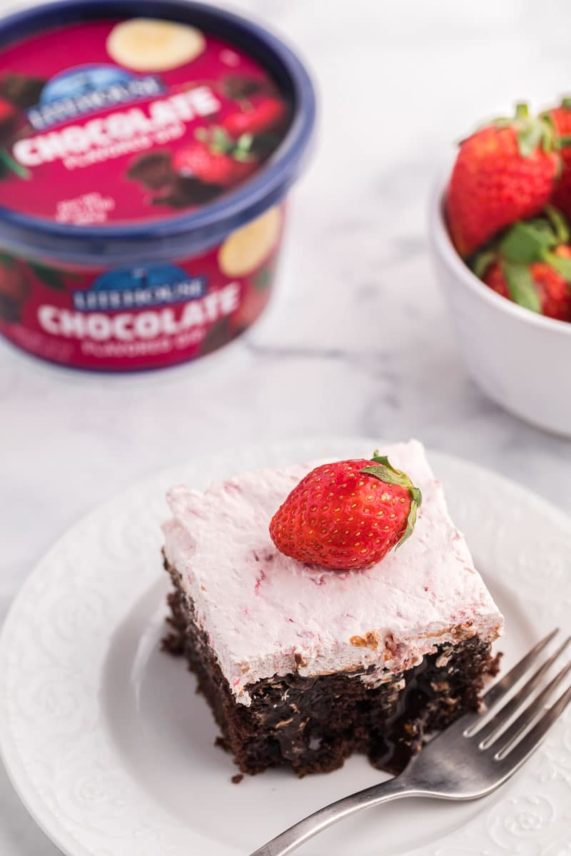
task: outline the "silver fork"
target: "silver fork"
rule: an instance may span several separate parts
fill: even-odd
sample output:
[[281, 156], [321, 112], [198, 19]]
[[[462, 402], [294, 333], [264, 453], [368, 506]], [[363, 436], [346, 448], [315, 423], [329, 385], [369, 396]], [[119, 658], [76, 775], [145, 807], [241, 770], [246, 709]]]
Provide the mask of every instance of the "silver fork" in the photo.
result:
[[[557, 628], [547, 635], [484, 695], [485, 712], [466, 714], [430, 742], [399, 776], [339, 800], [315, 812], [255, 851], [251, 856], [285, 856], [331, 825], [365, 808], [405, 797], [422, 797], [452, 800], [469, 800], [481, 798], [502, 785], [526, 760], [538, 746], [571, 700], [571, 685], [548, 707], [548, 703], [558, 687], [564, 682], [571, 669], [570, 661], [538, 692], [555, 661], [561, 656], [571, 640], [569, 636], [546, 660], [541, 657], [558, 632]], [[533, 669], [533, 673], [514, 695], [513, 690]]]

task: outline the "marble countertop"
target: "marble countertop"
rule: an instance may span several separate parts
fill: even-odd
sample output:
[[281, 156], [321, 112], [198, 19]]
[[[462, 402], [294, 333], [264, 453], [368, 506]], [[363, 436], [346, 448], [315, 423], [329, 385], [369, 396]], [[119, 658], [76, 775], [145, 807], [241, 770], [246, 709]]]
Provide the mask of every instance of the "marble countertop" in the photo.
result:
[[[88, 510], [148, 473], [218, 448], [312, 434], [365, 434], [389, 440], [417, 436], [430, 447], [466, 457], [513, 478], [571, 511], [571, 443], [526, 425], [487, 400], [466, 374], [429, 260], [425, 231], [428, 193], [451, 145], [482, 116], [504, 114], [515, 100], [526, 96], [536, 105], [547, 103], [571, 86], [568, 40], [571, 10], [557, 0], [480, 0], [476, 5], [449, 0], [356, 0], [350, 4], [334, 0], [235, 0], [233, 5], [267, 22], [297, 46], [312, 68], [319, 90], [321, 110], [319, 137], [311, 165], [293, 194], [290, 224], [278, 295], [263, 320], [238, 343], [198, 364], [149, 375], [105, 376], [76, 373], [41, 364], [0, 343], [0, 415], [2, 546], [0, 562], [0, 623], [21, 582], [51, 543]], [[53, 856], [57, 852], [28, 817], [0, 769], [0, 853], [10, 856]]]

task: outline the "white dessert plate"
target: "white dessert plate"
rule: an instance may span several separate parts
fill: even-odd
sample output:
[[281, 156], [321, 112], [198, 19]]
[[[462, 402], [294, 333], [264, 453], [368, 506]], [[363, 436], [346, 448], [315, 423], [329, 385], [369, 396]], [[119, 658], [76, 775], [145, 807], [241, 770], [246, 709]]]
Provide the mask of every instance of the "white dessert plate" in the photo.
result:
[[[384, 778], [362, 758], [352, 758], [340, 772], [297, 779], [285, 771], [268, 772], [233, 785], [234, 765], [214, 743], [217, 732], [210, 713], [184, 663], [160, 652], [159, 643], [164, 630], [166, 575], [161, 571], [159, 522], [167, 515], [163, 494], [167, 485], [184, 480], [199, 488], [244, 469], [281, 465], [318, 458], [368, 456], [378, 442], [360, 438], [315, 440], [226, 452], [175, 468], [133, 488], [85, 517], [52, 548], [26, 582], [6, 621], [0, 643], [0, 748], [13, 785], [39, 825], [67, 856], [244, 856], [298, 819], [322, 805]], [[500, 791], [482, 801], [460, 804], [408, 800], [365, 812], [308, 843], [299, 856], [405, 856], [483, 856], [567, 856], [571, 823], [571, 720], [570, 711], [529, 763]], [[559, 511], [517, 485], [463, 461], [434, 453], [429, 456], [439, 477], [444, 481], [453, 517], [466, 534], [477, 562], [506, 617], [504, 669], [555, 624], [565, 627], [571, 610], [571, 523]]]

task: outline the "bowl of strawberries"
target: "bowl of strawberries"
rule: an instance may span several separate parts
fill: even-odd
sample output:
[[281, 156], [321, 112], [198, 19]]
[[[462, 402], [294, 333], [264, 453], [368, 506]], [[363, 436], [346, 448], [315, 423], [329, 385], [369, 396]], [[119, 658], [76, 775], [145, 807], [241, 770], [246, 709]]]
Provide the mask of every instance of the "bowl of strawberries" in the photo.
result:
[[518, 416], [546, 430], [571, 436], [571, 99], [564, 99], [560, 106], [532, 116], [527, 104], [517, 104], [514, 116], [490, 121], [460, 143], [453, 166], [436, 188], [431, 204], [430, 239], [436, 271], [451, 312], [466, 363], [477, 384], [495, 401]]

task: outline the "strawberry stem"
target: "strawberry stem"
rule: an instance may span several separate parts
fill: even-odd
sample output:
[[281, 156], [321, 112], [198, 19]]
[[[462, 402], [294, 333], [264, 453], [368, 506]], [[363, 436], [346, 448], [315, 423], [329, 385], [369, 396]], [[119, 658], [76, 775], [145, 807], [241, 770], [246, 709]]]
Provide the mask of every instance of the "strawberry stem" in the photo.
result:
[[553, 229], [557, 243], [568, 243], [570, 238], [568, 225], [562, 213], [556, 208], [554, 206], [548, 205], [545, 209], [545, 214]]
[[407, 489], [411, 500], [409, 512], [407, 519], [407, 525], [396, 547], [401, 546], [410, 536], [413, 533], [417, 518], [417, 513], [422, 501], [422, 494], [419, 488], [415, 486], [408, 475], [404, 472], [393, 467], [390, 463], [388, 457], [379, 455], [378, 451], [374, 451], [372, 460], [375, 463], [362, 469], [361, 472], [365, 474], [371, 475], [385, 483], [399, 485]]
[[524, 158], [531, 157], [540, 147], [546, 154], [552, 151], [561, 144], [556, 138], [554, 122], [550, 114], [546, 113], [536, 117], [530, 114], [529, 105], [525, 102], [518, 102], [515, 107], [515, 118], [502, 117], [494, 120], [491, 124], [497, 128], [512, 128], [516, 136], [520, 155]]

